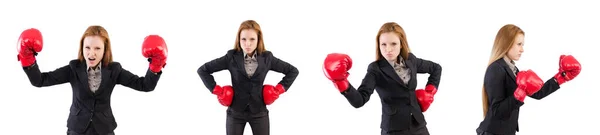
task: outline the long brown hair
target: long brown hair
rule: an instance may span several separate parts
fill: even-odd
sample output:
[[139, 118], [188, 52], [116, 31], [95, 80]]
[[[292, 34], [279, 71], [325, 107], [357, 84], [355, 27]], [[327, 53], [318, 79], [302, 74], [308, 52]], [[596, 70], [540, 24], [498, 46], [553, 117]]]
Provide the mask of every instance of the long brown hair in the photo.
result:
[[112, 62], [113, 62], [110, 39], [107, 31], [104, 27], [96, 25], [93, 25], [88, 27], [82, 36], [80, 42], [78, 60], [83, 62], [85, 59], [83, 53], [83, 49], [84, 39], [89, 36], [97, 36], [101, 37], [104, 41], [104, 54], [102, 60], [103, 67], [104, 66], [106, 66]]
[[400, 42], [401, 47], [400, 54], [404, 60], [408, 60], [408, 55], [410, 51], [407, 40], [405, 32], [402, 27], [398, 24], [394, 22], [387, 22], [381, 26], [376, 37], [376, 62], [384, 57], [380, 51], [380, 43], [379, 39], [381, 35], [381, 34], [385, 33], [392, 32], [399, 36]]
[[243, 22], [242, 22], [238, 30], [235, 43], [234, 45], [234, 49], [237, 51], [242, 51], [240, 41], [240, 35], [243, 30], [250, 29], [256, 31], [258, 39], [257, 47], [255, 51], [256, 53], [261, 54], [266, 51], [264, 44], [262, 31], [260, 26], [256, 21], [252, 20], [247, 20]]
[[[524, 36], [524, 31], [520, 28], [517, 26], [513, 24], [506, 24], [499, 30], [496, 36], [493, 46], [489, 61], [487, 65], [488, 66], [495, 61], [499, 59], [504, 57], [513, 45], [516, 39], [516, 38], [519, 34], [523, 34]], [[482, 93], [483, 113], [484, 117], [486, 116], [489, 106], [487, 93], [484, 85], [482, 89]]]

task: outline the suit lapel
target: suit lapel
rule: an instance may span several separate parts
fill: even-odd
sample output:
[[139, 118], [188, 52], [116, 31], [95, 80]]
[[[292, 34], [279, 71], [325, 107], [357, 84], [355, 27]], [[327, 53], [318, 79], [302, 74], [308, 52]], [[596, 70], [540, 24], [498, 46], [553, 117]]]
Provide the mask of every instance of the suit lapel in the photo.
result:
[[257, 54], [256, 57], [258, 64], [256, 69], [254, 73], [251, 78], [255, 77], [255, 75], [256, 77], [258, 73], [262, 73], [263, 69], [264, 70], [266, 62], [266, 58], [263, 57], [263, 55]]
[[87, 67], [85, 62], [81, 62], [79, 65], [79, 69], [77, 70], [78, 78], [79, 78], [80, 84], [82, 84], [81, 88], [87, 93], [91, 96], [93, 95], [90, 88], [89, 87], [89, 81], [87, 73]]
[[396, 82], [400, 84], [405, 87], [407, 86], [401, 81], [401, 80], [399, 76], [395, 71], [393, 68], [387, 61], [383, 60], [379, 60], [378, 65], [379, 63], [380, 68], [384, 74], [391, 78]]
[[238, 51], [235, 56], [237, 57], [234, 57], [236, 63], [239, 71], [243, 73], [241, 74], [247, 77], [248, 77], [248, 75], [245, 69], [244, 60], [244, 56], [243, 52], [239, 51]]
[[108, 83], [111, 78], [110, 79], [112, 72], [112, 70], [111, 70], [106, 67], [102, 67], [101, 72], [101, 82], [99, 86], [97, 92], [96, 90], [96, 94], [99, 94], [105, 90], [108, 85], [105, 83]]
[[[413, 63], [412, 65], [412, 60], [410, 59], [411, 57], [409, 56], [409, 59], [405, 60], [405, 65], [409, 68], [410, 72], [411, 79], [408, 82], [407, 87], [410, 88], [416, 87], [416, 83], [417, 79], [416, 75], [417, 73], [417, 68]], [[402, 59], [402, 57], [398, 57], [401, 59]]]
[[[514, 73], [513, 75], [513, 71], [512, 71], [509, 66], [504, 59], [500, 59], [496, 62], [500, 62], [500, 63], [507, 73], [508, 75], [509, 73], [510, 78], [513, 79], [513, 82], [516, 82], [516, 77]], [[518, 74], [518, 69], [517, 72]]]

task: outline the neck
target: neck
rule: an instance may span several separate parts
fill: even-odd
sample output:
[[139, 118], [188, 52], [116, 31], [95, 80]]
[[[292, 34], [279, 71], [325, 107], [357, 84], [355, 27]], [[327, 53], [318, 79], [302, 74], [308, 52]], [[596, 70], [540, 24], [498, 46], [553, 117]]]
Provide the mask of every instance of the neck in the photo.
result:
[[100, 63], [97, 64], [93, 66], [89, 65], [88, 66], [88, 70], [89, 68], [93, 69], [97, 69], [100, 65]]
[[510, 64], [515, 64], [514, 60], [510, 59], [508, 56], [504, 56], [503, 59], [507, 62], [512, 63]]
[[248, 57], [252, 57], [256, 51], [254, 51], [250, 53], [246, 53], [246, 54]]

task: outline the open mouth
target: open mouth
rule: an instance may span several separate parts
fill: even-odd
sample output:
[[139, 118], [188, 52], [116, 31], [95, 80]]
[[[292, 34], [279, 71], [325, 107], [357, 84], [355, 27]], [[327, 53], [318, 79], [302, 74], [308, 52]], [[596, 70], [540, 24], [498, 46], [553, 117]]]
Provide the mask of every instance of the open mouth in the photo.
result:
[[88, 60], [92, 62], [96, 60], [96, 58], [88, 58]]

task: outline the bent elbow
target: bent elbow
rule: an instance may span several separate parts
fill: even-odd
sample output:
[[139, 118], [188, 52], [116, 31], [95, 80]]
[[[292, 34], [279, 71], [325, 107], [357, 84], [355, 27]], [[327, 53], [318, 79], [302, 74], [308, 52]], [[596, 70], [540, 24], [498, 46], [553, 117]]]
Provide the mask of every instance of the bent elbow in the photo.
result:
[[140, 91], [146, 92], [150, 92], [155, 90], [156, 85], [151, 85], [153, 86], [147, 86], [142, 88]]
[[154, 91], [153, 87], [152, 89], [148, 88], [150, 89], [144, 89], [140, 91], [145, 92], [150, 92]]
[[544, 96], [535, 96], [531, 95], [533, 96], [528, 96], [530, 97], [537, 100], [540, 100], [544, 98]]
[[30, 81], [31, 85], [38, 88], [43, 87], [42, 83], [40, 82], [38, 82]]
[[352, 106], [357, 109], [362, 107], [363, 106], [365, 105], [361, 103], [351, 103]]

